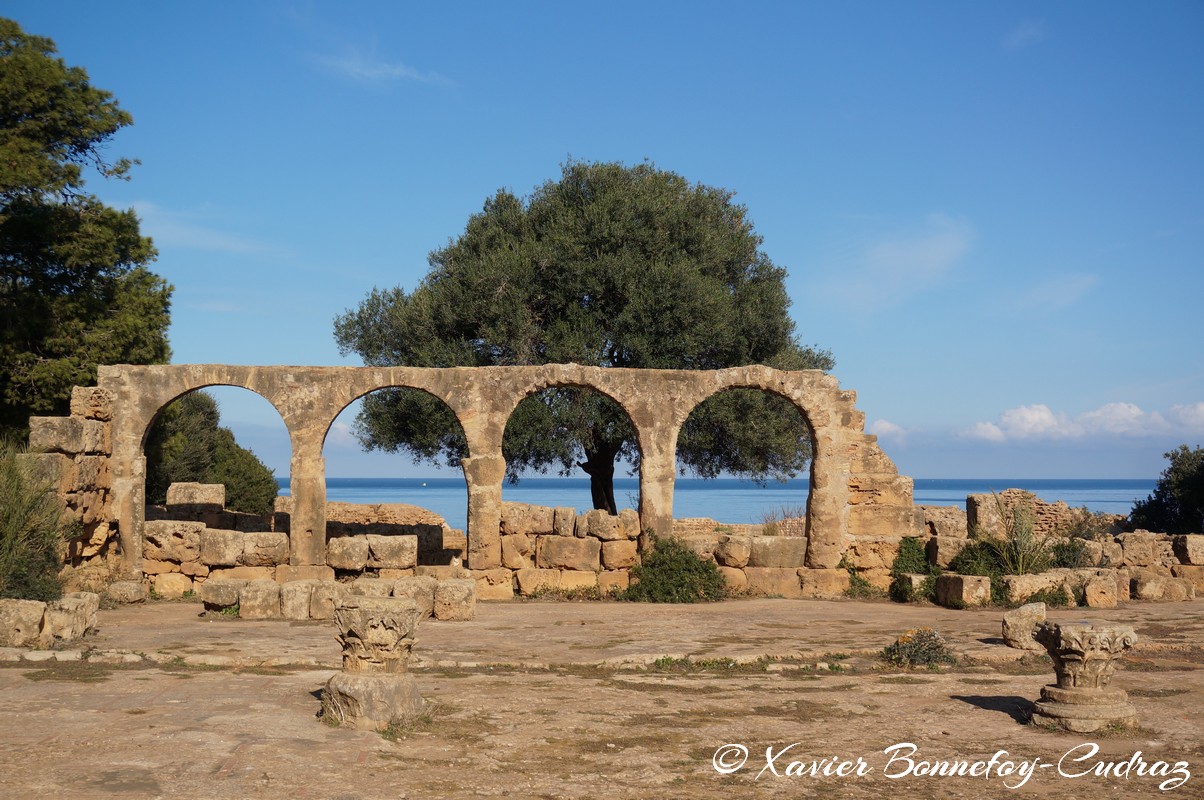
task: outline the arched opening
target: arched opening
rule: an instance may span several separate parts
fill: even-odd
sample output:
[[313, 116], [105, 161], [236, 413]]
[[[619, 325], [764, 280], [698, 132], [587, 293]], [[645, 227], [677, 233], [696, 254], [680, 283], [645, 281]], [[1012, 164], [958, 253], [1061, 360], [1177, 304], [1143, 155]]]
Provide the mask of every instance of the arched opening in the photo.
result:
[[328, 538], [366, 533], [418, 536], [418, 565], [445, 565], [463, 558], [466, 545], [468, 494], [460, 462], [468, 453], [463, 429], [453, 411], [439, 397], [412, 387], [384, 387], [365, 394], [345, 407], [327, 429], [322, 451], [326, 477], [326, 529]]
[[233, 386], [207, 386], [185, 392], [161, 407], [143, 436], [143, 453], [147, 458], [145, 497], [148, 506], [166, 505], [170, 485], [178, 483], [194, 483], [224, 486], [225, 509], [235, 512], [270, 517], [279, 488], [278, 475], [287, 474], [291, 448], [288, 432], [277, 409], [262, 396], [246, 388]]
[[734, 387], [717, 392], [695, 406], [679, 431], [676, 450], [678, 471], [684, 478], [676, 480], [674, 498], [675, 532], [689, 534], [735, 531], [747, 534], [805, 538], [809, 529], [810, 478], [815, 450], [815, 437], [803, 411], [784, 396], [755, 387]]
[[275, 507], [279, 489], [276, 472], [288, 464], [291, 451], [290, 436], [278, 411], [268, 400], [248, 389], [231, 386], [208, 386], [190, 390], [162, 405], [143, 435], [142, 450], [146, 460], [144, 523], [142, 541], [142, 571], [150, 577], [153, 591], [164, 597], [180, 597], [197, 590], [202, 583], [230, 570], [243, 570], [237, 577], [273, 577], [277, 566], [289, 563], [290, 543], [288, 534], [275, 527]]
[[577, 386], [552, 386], [530, 394], [517, 404], [507, 421], [503, 436], [503, 453], [506, 463], [506, 486], [503, 490], [503, 499], [532, 505], [554, 507], [573, 507], [581, 512], [600, 508], [615, 516], [625, 508], [638, 509], [640, 453], [635, 428], [628, 414], [614, 399], [595, 389]]

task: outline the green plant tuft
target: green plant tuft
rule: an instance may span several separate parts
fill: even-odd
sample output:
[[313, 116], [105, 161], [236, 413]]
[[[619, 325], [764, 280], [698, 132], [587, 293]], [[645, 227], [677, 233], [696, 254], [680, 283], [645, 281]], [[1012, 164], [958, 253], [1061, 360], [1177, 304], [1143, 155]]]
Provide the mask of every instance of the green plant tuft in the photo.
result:
[[917, 628], [906, 631], [882, 651], [882, 657], [889, 663], [895, 666], [910, 668], [919, 666], [931, 668], [935, 668], [942, 664], [956, 664], [956, 658], [941, 635], [930, 628]]
[[23, 599], [45, 601], [60, 598], [63, 587], [58, 576], [63, 566], [63, 550], [68, 532], [61, 519], [62, 509], [50, 479], [37, 476], [30, 461], [21, 458], [24, 449], [4, 440], [0, 445], [0, 598]]
[[726, 584], [714, 562], [703, 559], [676, 539], [659, 537], [648, 531], [652, 549], [643, 556], [642, 563], [631, 569], [632, 586], [617, 595], [620, 599], [641, 602], [686, 603], [720, 601], [726, 596]]

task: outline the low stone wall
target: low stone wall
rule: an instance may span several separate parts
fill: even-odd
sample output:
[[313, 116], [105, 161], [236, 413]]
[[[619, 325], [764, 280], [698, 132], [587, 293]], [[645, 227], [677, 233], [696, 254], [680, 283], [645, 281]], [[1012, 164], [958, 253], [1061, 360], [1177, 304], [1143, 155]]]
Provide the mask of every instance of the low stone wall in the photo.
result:
[[0, 646], [11, 647], [34, 647], [46, 649], [56, 645], [78, 640], [95, 627], [100, 598], [97, 594], [88, 592], [65, 593], [60, 599], [46, 602], [28, 600], [0, 599]]
[[363, 577], [347, 582], [324, 579], [298, 579], [281, 582], [269, 579], [228, 579], [210, 580], [201, 585], [198, 594], [207, 611], [228, 614], [246, 619], [328, 620], [332, 618], [336, 601], [348, 597], [407, 597], [414, 600], [422, 617], [446, 621], [464, 621], [474, 618], [476, 599], [475, 583], [466, 571], [457, 567], [418, 567], [418, 574], [392, 580], [375, 577]]
[[[1010, 488], [994, 494], [971, 494], [966, 497], [966, 517], [968, 527], [989, 535], [1005, 535], [1008, 531], [1008, 517], [1018, 509], [1026, 509], [1032, 518], [1034, 534], [1038, 536], [1065, 536], [1075, 527], [1084, 523], [1095, 515], [1083, 508], [1071, 508], [1064, 501], [1044, 502], [1031, 492], [1015, 488]], [[1111, 521], [1114, 525], [1124, 519], [1124, 515], [1102, 515], [1105, 521]], [[1118, 526], [1113, 532], [1119, 532]]]

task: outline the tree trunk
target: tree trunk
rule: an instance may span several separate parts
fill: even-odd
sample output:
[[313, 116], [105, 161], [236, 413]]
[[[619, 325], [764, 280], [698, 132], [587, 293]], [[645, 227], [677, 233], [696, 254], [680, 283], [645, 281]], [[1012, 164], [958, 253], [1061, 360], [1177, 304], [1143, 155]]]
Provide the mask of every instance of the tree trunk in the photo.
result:
[[594, 509], [605, 509], [612, 517], [618, 513], [613, 489], [614, 461], [618, 453], [618, 447], [604, 446], [596, 450], [586, 449], [587, 460], [578, 464], [590, 476], [592, 501]]

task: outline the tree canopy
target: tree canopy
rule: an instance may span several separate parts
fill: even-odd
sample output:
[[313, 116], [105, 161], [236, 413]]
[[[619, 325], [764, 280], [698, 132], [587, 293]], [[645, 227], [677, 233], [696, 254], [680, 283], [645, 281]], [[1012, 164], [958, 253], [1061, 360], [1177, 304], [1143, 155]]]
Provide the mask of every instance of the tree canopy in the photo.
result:
[[1204, 533], [1204, 448], [1198, 446], [1193, 449], [1184, 444], [1164, 455], [1170, 463], [1160, 476], [1153, 493], [1144, 500], [1137, 501], [1130, 515], [1129, 524], [1131, 529], [1144, 529], [1157, 532], [1176, 534]]
[[[788, 310], [784, 271], [765, 254], [745, 210], [728, 190], [697, 184], [648, 163], [635, 165], [571, 162], [563, 166], [561, 180], [544, 182], [525, 200], [504, 189], [489, 198], [458, 238], [429, 255], [430, 273], [413, 289], [373, 289], [359, 307], [335, 319], [335, 336], [342, 353], [356, 352], [366, 364], [435, 367], [575, 363], [607, 367], [710, 369], [759, 363], [785, 369], [832, 368], [831, 354], [798, 344]], [[557, 388], [523, 401], [506, 429], [504, 448], [510, 480], [526, 469], [581, 468], [592, 477], [595, 507], [614, 509], [612, 478], [616, 458], [638, 464], [639, 454], [629, 420], [613, 402], [585, 389]], [[714, 397], [695, 412], [677, 444], [682, 462], [706, 477], [726, 470], [759, 478], [795, 475], [809, 457], [809, 437], [797, 411], [782, 399], [749, 390], [734, 390]], [[365, 447], [413, 453], [414, 457], [456, 464], [466, 454], [463, 437], [449, 409], [418, 391], [390, 390], [367, 396], [356, 429]]]
[[107, 160], [104, 151], [111, 137], [133, 120], [106, 91], [91, 86], [85, 71], [62, 62], [51, 39], [25, 34], [17, 23], [0, 17], [0, 434], [24, 434], [29, 415], [66, 413], [71, 386], [95, 383], [97, 363], [164, 363], [170, 355], [167, 337], [171, 286], [145, 268], [156, 256], [151, 240], [142, 234], [134, 211], [112, 209], [84, 190], [87, 169], [105, 178], [124, 179], [134, 162], [127, 159]]

